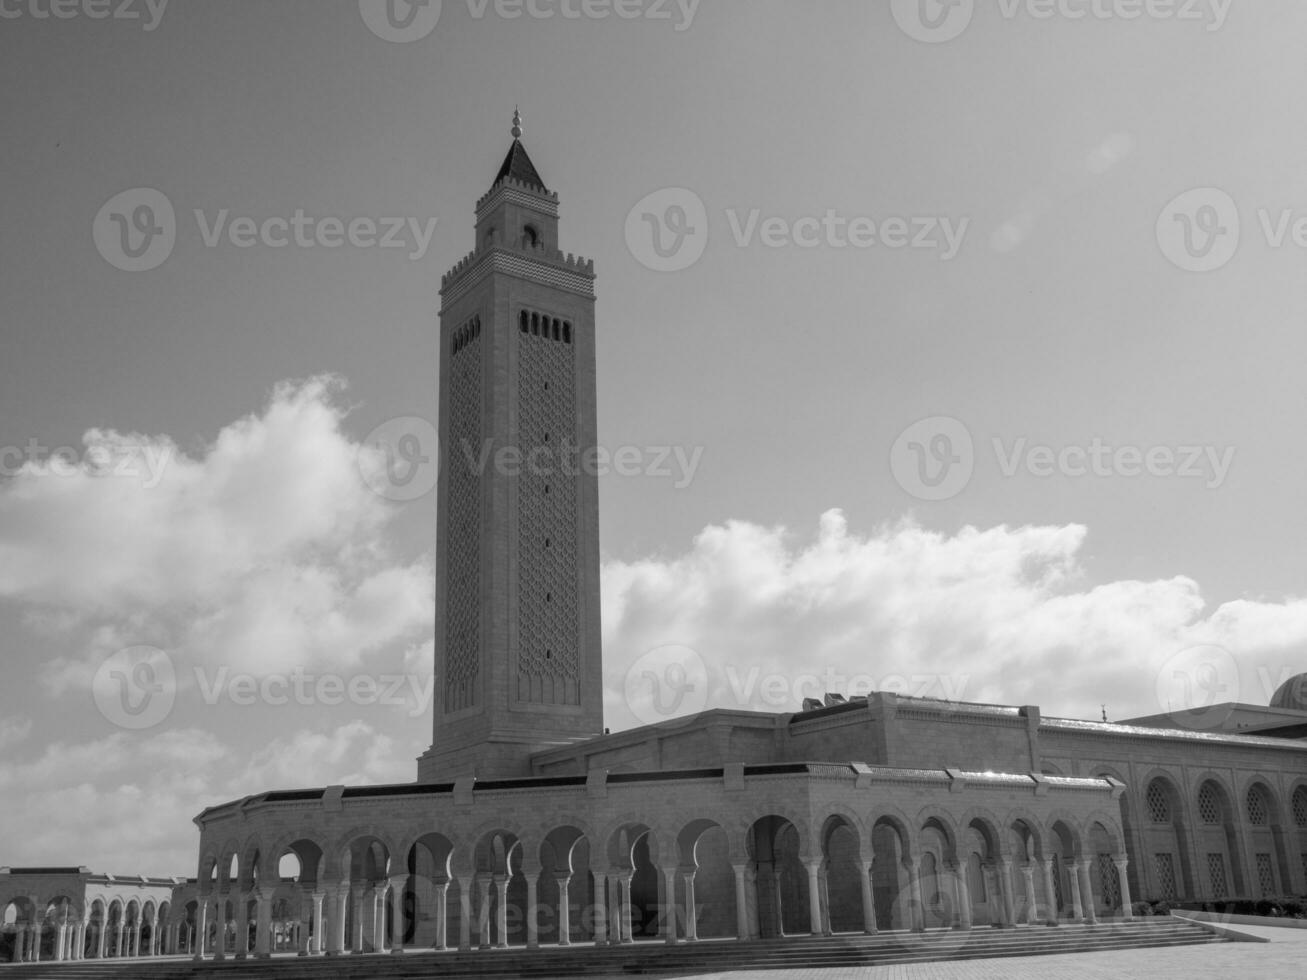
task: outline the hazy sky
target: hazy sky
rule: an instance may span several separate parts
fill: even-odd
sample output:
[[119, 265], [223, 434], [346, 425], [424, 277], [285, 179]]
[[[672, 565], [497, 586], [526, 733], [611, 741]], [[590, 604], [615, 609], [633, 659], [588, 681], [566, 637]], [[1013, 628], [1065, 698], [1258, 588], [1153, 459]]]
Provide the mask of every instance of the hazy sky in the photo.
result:
[[[1307, 669], [1305, 393], [1307, 134], [1301, 117], [1307, 8], [1290, 0], [959, 2], [458, 0], [418, 7], [386, 2], [114, 3], [0, 0], [0, 202], [0, 651], [0, 864], [85, 863], [112, 873], [194, 874], [194, 815], [205, 806], [271, 787], [411, 779], [429, 741], [435, 494], [376, 493], [372, 431], [419, 433], [435, 416], [439, 276], [473, 247], [472, 214], [508, 147], [512, 107], [521, 105], [530, 155], [562, 205], [562, 248], [593, 258], [598, 276], [599, 426], [604, 447], [637, 449], [635, 473], [601, 478], [607, 713], [615, 730], [658, 715], [628, 676], [678, 663], [700, 682], [683, 703], [793, 710], [803, 695], [856, 683], [940, 696], [1042, 705], [1046, 713], [1115, 719], [1159, 711], [1174, 697], [1265, 702], [1284, 673]], [[168, 688], [166, 717], [132, 714], [103, 697], [123, 663], [134, 681]], [[316, 682], [366, 680], [342, 705]]]

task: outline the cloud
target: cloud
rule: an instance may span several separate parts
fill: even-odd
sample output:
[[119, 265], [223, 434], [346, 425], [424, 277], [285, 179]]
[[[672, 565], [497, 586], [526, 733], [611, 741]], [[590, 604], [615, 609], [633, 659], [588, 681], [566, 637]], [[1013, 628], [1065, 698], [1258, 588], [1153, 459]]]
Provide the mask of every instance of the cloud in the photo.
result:
[[0, 595], [22, 604], [29, 625], [65, 639], [80, 631], [80, 654], [50, 662], [43, 675], [48, 690], [84, 689], [96, 661], [121, 647], [146, 642], [193, 661], [251, 671], [285, 670], [302, 663], [336, 667], [354, 666], [369, 653], [393, 645], [398, 653], [432, 629], [434, 587], [431, 562], [397, 563], [388, 557], [385, 532], [395, 507], [369, 488], [362, 475], [377, 460], [342, 431], [341, 380], [326, 376], [278, 384], [262, 414], [247, 416], [223, 428], [212, 444], [189, 456], [168, 437], [89, 430], [78, 458], [60, 452], [26, 460], [0, 487]]
[[170, 730], [147, 736], [119, 733], [86, 742], [56, 742], [26, 763], [0, 758], [0, 794], [8, 801], [0, 811], [0, 863], [14, 865], [88, 865], [96, 871], [128, 875], [188, 876], [197, 873], [198, 837], [192, 820], [203, 808], [272, 789], [339, 784], [380, 783], [412, 780], [417, 746], [405, 745], [363, 723], [354, 723], [327, 733], [301, 731], [268, 744], [241, 765], [238, 753], [211, 733], [193, 729]]
[[949, 537], [906, 522], [863, 536], [850, 532], [839, 510], [823, 514], [815, 540], [800, 543], [784, 530], [735, 521], [705, 529], [683, 555], [604, 566], [606, 713], [615, 730], [650, 720], [640, 680], [650, 666], [649, 651], [685, 645], [706, 681], [706, 691], [684, 705], [795, 711], [803, 697], [881, 689], [966, 700], [1042, 705], [1046, 713], [1095, 718], [1102, 703], [1118, 718], [1160, 712], [1158, 678], [1165, 665], [1194, 644], [1221, 644], [1232, 654], [1240, 675], [1228, 698], [1265, 704], [1274, 688], [1262, 675], [1281, 679], [1307, 641], [1307, 602], [1233, 602], [1206, 613], [1199, 586], [1191, 578], [1087, 584], [1078, 557], [1088, 532], [1083, 526], [966, 528]]
[[0, 721], [0, 752], [22, 743], [29, 737], [33, 725], [29, 718], [16, 718]]

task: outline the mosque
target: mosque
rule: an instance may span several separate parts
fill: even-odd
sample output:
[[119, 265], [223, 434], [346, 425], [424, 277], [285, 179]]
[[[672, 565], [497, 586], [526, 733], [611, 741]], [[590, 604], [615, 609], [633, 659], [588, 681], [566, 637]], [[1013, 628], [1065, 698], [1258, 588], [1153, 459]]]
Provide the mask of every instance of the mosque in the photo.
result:
[[[609, 735], [603, 723], [597, 478], [564, 461], [596, 445], [595, 265], [558, 247], [559, 203], [528, 156], [516, 117], [510, 150], [475, 209], [475, 248], [441, 279], [436, 697], [433, 738], [411, 784], [276, 790], [210, 807], [194, 818], [200, 832], [197, 878], [173, 882], [98, 877], [82, 869], [0, 869], [0, 905], [7, 905], [15, 958], [95, 958], [139, 951], [217, 959], [457, 948], [763, 939], [785, 935], [1002, 928], [1132, 919], [1135, 902], [1307, 894], [1307, 674], [1286, 682], [1269, 705], [1214, 705], [1199, 726], [1185, 713], [1114, 723], [1048, 717], [1037, 706], [966, 703], [875, 692], [849, 701], [832, 694], [791, 713], [720, 709]], [[513, 447], [530, 467], [483, 466], [484, 448]]]

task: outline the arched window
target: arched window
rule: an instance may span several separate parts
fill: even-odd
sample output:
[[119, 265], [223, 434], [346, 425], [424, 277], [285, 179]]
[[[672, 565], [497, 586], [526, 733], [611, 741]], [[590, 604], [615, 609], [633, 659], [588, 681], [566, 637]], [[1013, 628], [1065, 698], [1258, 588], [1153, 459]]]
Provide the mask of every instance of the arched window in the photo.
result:
[[539, 314], [533, 312], [531, 315], [531, 334], [538, 337], [540, 330], [540, 319]]
[[556, 317], [552, 323], [552, 338], [555, 342], [561, 340], [561, 327], [560, 322]]
[[1217, 791], [1211, 782], [1206, 782], [1201, 787], [1198, 796], [1198, 811], [1200, 819], [1204, 824], [1219, 824], [1221, 820], [1221, 809]]
[[1155, 823], [1169, 823], [1171, 818], [1169, 804], [1166, 793], [1160, 780], [1154, 780], [1150, 784], [1146, 793], [1146, 804], [1151, 820]]
[[1301, 786], [1296, 789], [1292, 799], [1292, 807], [1294, 820], [1296, 825], [1301, 828], [1307, 828], [1307, 787]]
[[524, 226], [522, 233], [522, 246], [530, 248], [534, 248], [538, 245], [539, 237], [537, 231], [534, 226], [529, 224]]
[[529, 315], [527, 311], [522, 310], [519, 319], [521, 332], [525, 334], [529, 332]]
[[572, 340], [571, 333], [571, 327], [570, 322], [565, 321], [563, 324], [563, 340], [565, 344], [570, 344]]
[[1266, 826], [1269, 822], [1269, 813], [1270, 809], [1264, 789], [1259, 785], [1255, 785], [1249, 788], [1246, 798], [1246, 809], [1249, 823], [1255, 826]]

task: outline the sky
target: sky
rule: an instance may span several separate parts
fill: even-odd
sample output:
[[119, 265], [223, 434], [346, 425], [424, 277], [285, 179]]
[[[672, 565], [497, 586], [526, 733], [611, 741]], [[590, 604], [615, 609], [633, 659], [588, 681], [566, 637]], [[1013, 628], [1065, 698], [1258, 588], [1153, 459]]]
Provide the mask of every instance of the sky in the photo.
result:
[[411, 780], [431, 737], [435, 504], [428, 453], [435, 416], [440, 275], [473, 248], [473, 210], [508, 150], [513, 106], [520, 106], [529, 154], [562, 206], [561, 247], [596, 262], [599, 443], [632, 462], [600, 476], [606, 723], [616, 730], [711, 706], [796, 711], [803, 697], [878, 690], [1043, 707], [1044, 714], [1117, 720], [1212, 701], [1266, 702], [1280, 681], [1307, 668], [1304, 418], [1307, 131], [1300, 125], [1307, 9], [1291, 0], [993, 0], [701, 0], [487, 0], [235, 3], [0, 0], [0, 205], [0, 865], [81, 864], [116, 874], [194, 875], [201, 809], [268, 788]]

